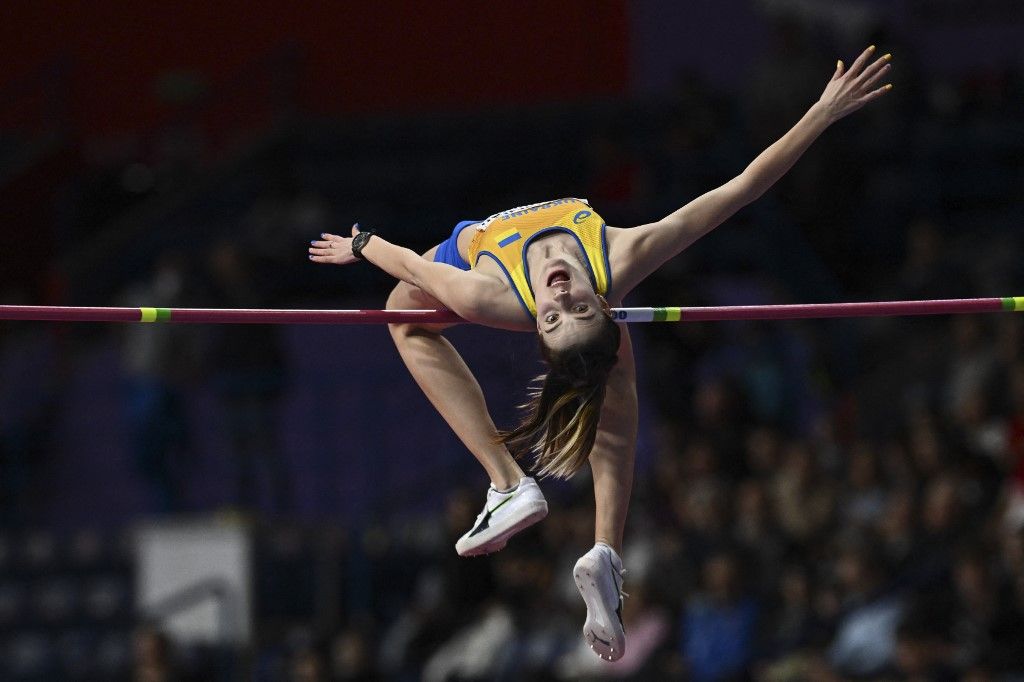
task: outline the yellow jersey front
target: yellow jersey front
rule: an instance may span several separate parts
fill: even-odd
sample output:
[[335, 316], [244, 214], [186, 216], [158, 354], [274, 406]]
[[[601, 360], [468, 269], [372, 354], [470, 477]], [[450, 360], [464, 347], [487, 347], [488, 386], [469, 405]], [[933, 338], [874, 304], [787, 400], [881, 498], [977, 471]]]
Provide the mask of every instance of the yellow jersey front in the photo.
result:
[[480, 223], [469, 250], [469, 261], [475, 269], [483, 256], [494, 260], [504, 272], [524, 308], [531, 317], [536, 317], [536, 304], [529, 277], [529, 269], [525, 256], [527, 248], [533, 240], [551, 232], [566, 232], [575, 237], [583, 253], [595, 292], [604, 296], [611, 287], [611, 273], [608, 259], [605, 222], [583, 199], [565, 198], [512, 209], [493, 215]]

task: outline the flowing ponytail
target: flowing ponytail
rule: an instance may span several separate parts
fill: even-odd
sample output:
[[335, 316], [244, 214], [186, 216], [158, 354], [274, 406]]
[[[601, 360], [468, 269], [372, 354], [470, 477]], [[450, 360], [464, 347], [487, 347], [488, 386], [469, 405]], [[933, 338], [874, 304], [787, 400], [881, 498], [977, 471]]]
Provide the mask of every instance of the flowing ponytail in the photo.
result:
[[534, 471], [540, 477], [552, 476], [567, 479], [580, 469], [587, 460], [595, 441], [609, 373], [617, 360], [621, 331], [616, 323], [605, 317], [605, 323], [591, 338], [574, 346], [558, 351], [550, 349], [541, 342], [541, 353], [549, 367], [549, 372], [536, 378], [537, 386], [531, 390], [528, 402], [521, 407], [527, 412], [520, 424], [512, 430], [499, 432], [498, 440], [519, 456], [529, 451], [534, 454]]

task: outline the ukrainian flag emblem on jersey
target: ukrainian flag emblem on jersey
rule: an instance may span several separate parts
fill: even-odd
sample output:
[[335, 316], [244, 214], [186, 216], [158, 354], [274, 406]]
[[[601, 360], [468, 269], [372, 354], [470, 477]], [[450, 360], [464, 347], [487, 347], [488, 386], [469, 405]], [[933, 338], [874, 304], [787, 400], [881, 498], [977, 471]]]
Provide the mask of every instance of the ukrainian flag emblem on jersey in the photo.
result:
[[499, 247], [503, 248], [518, 241], [521, 237], [521, 235], [516, 229], [512, 229], [498, 235], [497, 242]]

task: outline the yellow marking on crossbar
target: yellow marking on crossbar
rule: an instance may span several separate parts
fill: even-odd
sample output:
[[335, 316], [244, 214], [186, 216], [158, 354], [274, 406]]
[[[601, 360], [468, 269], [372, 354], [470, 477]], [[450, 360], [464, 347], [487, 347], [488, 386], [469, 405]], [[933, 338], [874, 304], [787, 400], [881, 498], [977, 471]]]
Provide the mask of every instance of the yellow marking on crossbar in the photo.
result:
[[140, 322], [156, 322], [157, 318], [157, 309], [153, 307], [140, 307], [141, 315]]

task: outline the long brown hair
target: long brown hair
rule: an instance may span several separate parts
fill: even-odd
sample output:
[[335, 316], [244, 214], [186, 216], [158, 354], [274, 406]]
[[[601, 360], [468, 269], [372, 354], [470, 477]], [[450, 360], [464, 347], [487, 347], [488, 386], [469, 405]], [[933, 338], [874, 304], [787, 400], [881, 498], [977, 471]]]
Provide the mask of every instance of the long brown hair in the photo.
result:
[[541, 353], [550, 370], [546, 374], [539, 376], [526, 404], [522, 406], [526, 413], [519, 425], [510, 431], [500, 431], [497, 439], [518, 457], [530, 451], [534, 454], [534, 471], [540, 477], [570, 478], [586, 462], [595, 441], [608, 376], [616, 362], [621, 335], [620, 327], [610, 317], [604, 317], [604, 323], [589, 339], [561, 350], [553, 350], [540, 341]]

